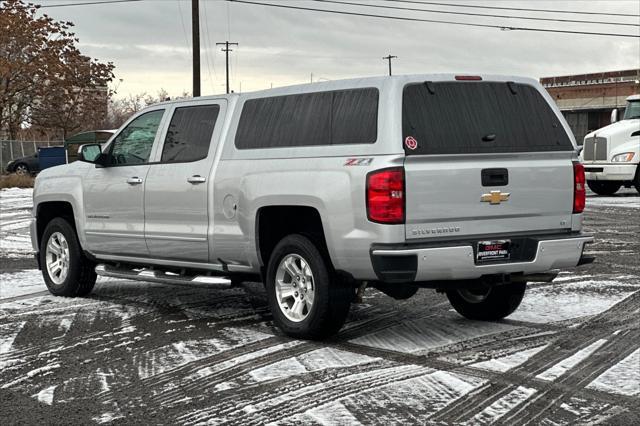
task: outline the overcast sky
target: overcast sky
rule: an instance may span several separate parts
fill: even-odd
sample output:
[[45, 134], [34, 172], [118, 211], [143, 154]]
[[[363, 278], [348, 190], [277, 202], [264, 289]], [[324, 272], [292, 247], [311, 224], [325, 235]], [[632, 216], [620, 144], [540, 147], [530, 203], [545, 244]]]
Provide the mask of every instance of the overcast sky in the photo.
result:
[[[399, 57], [393, 61], [394, 74], [453, 72], [516, 74], [536, 77], [640, 68], [640, 38], [601, 37], [582, 35], [511, 31], [417, 22], [409, 22], [283, 9], [213, 0], [201, 0], [202, 94], [224, 93], [224, 54], [213, 43], [228, 40], [240, 43], [231, 54], [232, 90], [245, 91], [308, 82], [312, 72], [314, 80], [381, 75], [387, 73], [387, 63], [381, 58], [389, 53]], [[164, 87], [172, 96], [191, 89], [191, 0], [146, 0], [134, 3], [48, 8], [41, 10], [54, 18], [74, 22], [80, 49], [89, 56], [114, 63], [119, 96], [143, 92], [154, 93]], [[308, 0], [285, 2], [297, 6], [356, 11], [367, 13], [515, 26], [621, 33], [640, 35], [639, 27], [528, 21], [524, 20], [460, 16], [418, 12], [408, 12], [312, 2]], [[459, 0], [464, 4], [640, 14], [640, 1], [493, 1]], [[640, 24], [639, 18], [454, 8], [442, 6], [409, 4], [376, 0], [367, 3], [477, 13], [621, 22]], [[41, 4], [62, 4], [70, 0], [44, 0]], [[455, 0], [439, 0], [450, 4]]]

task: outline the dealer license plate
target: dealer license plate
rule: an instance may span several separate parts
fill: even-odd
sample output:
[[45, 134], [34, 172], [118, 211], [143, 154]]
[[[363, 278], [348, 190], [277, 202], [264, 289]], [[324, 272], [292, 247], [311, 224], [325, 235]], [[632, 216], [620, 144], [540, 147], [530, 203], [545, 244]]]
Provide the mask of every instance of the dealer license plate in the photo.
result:
[[476, 257], [477, 261], [502, 260], [510, 259], [510, 240], [495, 240], [491, 241], [479, 241], [477, 248], [477, 255]]

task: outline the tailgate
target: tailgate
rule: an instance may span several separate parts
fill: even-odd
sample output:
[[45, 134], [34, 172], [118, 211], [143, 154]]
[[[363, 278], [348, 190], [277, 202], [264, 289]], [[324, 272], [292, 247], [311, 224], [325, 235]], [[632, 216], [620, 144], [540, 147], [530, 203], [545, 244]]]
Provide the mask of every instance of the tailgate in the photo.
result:
[[535, 87], [511, 82], [468, 81], [464, 82], [427, 82], [407, 85], [403, 92], [403, 138], [405, 147], [406, 239], [473, 236], [552, 231], [571, 228], [573, 204], [573, 145], [558, 117]]
[[[408, 157], [405, 163], [406, 195], [406, 239], [514, 233], [534, 231], [554, 231], [571, 228], [573, 201], [573, 166], [570, 158], [549, 159], [523, 155], [517, 159], [512, 156], [503, 159], [455, 158], [437, 160], [433, 158], [418, 156]], [[509, 181], [504, 185], [486, 185], [487, 179], [496, 181], [504, 177]], [[484, 170], [485, 185], [481, 182]]]

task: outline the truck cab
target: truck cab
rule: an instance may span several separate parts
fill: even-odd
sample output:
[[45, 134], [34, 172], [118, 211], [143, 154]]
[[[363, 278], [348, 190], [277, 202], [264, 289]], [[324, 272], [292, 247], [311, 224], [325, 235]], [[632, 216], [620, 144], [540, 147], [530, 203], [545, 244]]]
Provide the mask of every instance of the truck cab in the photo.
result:
[[640, 191], [640, 94], [628, 96], [625, 112], [621, 120], [617, 121], [617, 110], [612, 115], [612, 124], [585, 135], [581, 159], [584, 164], [587, 184], [592, 191], [600, 195], [612, 195], [622, 187], [629, 187], [634, 186], [639, 193]]

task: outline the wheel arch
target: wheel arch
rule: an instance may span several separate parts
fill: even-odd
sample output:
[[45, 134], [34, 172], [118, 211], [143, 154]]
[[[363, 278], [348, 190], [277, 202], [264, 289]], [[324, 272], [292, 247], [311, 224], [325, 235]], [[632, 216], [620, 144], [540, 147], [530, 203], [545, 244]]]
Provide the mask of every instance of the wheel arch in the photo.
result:
[[315, 207], [303, 205], [269, 205], [261, 207], [256, 211], [255, 224], [255, 243], [258, 257], [263, 275], [274, 248], [281, 239], [290, 234], [302, 234], [311, 239], [326, 256], [330, 264], [332, 263], [327, 243], [326, 231], [320, 212]]
[[38, 204], [35, 209], [37, 240], [39, 246], [41, 246], [42, 237], [47, 226], [53, 219], [58, 217], [66, 219], [71, 225], [77, 233], [77, 228], [75, 222], [75, 215], [73, 205], [67, 201], [46, 201]]

